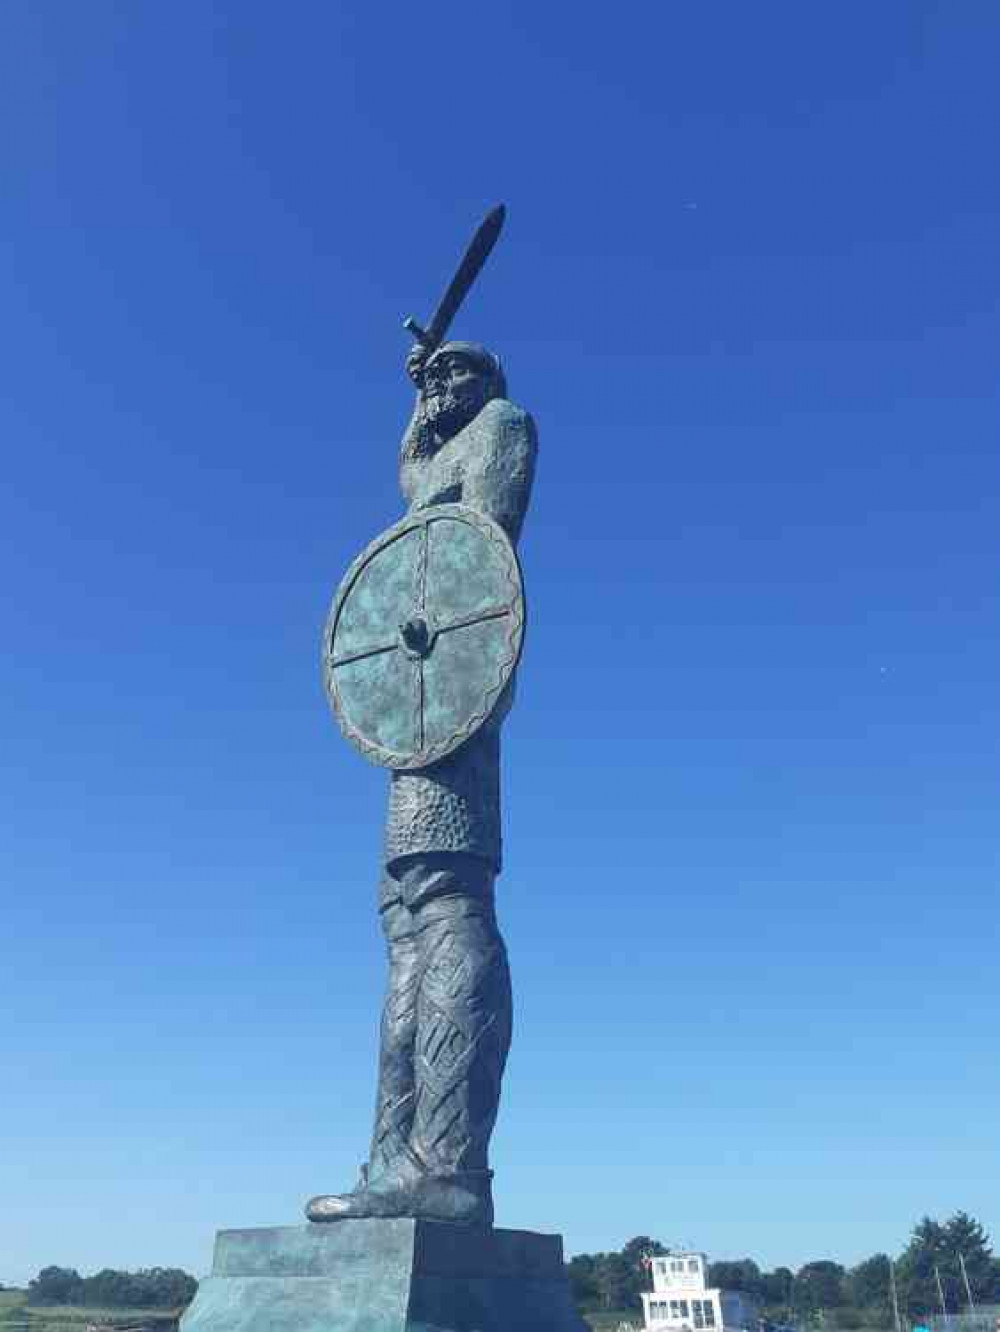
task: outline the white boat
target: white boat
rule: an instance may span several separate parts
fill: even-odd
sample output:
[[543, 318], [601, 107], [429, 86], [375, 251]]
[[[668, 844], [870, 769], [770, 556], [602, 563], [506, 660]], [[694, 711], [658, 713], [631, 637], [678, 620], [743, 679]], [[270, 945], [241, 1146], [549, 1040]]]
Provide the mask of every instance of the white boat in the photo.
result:
[[654, 1290], [642, 1293], [644, 1321], [647, 1332], [738, 1332], [755, 1327], [759, 1316], [759, 1304], [744, 1292], [723, 1290], [706, 1286], [708, 1260], [705, 1254], [693, 1250], [652, 1256], [649, 1261]]

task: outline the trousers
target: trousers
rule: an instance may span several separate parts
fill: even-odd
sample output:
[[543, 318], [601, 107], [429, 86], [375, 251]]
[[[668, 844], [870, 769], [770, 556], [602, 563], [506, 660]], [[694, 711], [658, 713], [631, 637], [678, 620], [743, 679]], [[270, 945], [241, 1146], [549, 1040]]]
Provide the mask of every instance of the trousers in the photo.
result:
[[378, 1085], [368, 1177], [392, 1176], [403, 1159], [433, 1176], [488, 1171], [488, 1146], [497, 1115], [502, 1077], [511, 1040], [512, 1001], [507, 953], [495, 916], [493, 871], [487, 862], [468, 855], [439, 853], [413, 857], [386, 875], [380, 887], [381, 920], [388, 950], [389, 976], [381, 1023]]

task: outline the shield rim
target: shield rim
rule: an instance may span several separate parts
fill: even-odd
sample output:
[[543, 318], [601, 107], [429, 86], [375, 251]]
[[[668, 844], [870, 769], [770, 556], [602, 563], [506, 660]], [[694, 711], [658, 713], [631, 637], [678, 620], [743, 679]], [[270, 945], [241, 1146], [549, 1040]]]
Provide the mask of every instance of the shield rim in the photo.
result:
[[[321, 647], [322, 678], [327, 699], [338, 725], [349, 742], [367, 759], [376, 765], [400, 771], [423, 769], [447, 757], [478, 732], [491, 716], [520, 661], [526, 625], [526, 610], [522, 570], [516, 550], [504, 530], [494, 519], [464, 504], [454, 503], [431, 506], [407, 515], [371, 541], [349, 566], [338, 587], [324, 626]], [[448, 738], [417, 752], [403, 753], [390, 749], [367, 737], [350, 722], [344, 711], [333, 665], [332, 645], [341, 610], [362, 571], [381, 551], [408, 532], [444, 519], [462, 521], [474, 527], [502, 553], [514, 590], [509, 608], [510, 626], [507, 637], [510, 652], [500, 665], [497, 681], [486, 692], [483, 706]]]

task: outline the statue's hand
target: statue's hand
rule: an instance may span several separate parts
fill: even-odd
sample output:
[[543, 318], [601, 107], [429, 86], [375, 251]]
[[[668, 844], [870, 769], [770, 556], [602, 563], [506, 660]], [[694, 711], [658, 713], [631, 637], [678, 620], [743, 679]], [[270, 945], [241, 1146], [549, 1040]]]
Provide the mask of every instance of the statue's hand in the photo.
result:
[[412, 348], [407, 357], [405, 368], [408, 376], [418, 389], [423, 389], [424, 368], [431, 350], [419, 343]]

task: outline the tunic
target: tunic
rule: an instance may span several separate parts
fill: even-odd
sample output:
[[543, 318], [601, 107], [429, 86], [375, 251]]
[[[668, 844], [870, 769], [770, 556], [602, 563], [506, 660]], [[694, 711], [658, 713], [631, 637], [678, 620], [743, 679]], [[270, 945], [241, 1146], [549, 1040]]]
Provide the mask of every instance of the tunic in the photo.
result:
[[[475, 856], [496, 875], [501, 869], [500, 771], [500, 725], [513, 700], [513, 680], [489, 719], [471, 739], [439, 763], [414, 771], [392, 772], [384, 860], [390, 876], [397, 879], [417, 857], [453, 853]], [[412, 454], [404, 447], [400, 470], [401, 487], [411, 513], [444, 503], [463, 503], [497, 521], [516, 545], [529, 501], [537, 451], [537, 434], [531, 416], [505, 398], [489, 401], [472, 422], [433, 452]]]

